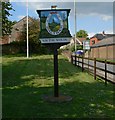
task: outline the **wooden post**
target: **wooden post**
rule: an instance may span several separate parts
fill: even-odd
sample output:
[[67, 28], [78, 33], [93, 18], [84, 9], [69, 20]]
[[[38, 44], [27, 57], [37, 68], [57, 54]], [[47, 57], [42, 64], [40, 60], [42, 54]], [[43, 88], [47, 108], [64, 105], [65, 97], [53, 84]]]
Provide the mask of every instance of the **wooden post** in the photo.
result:
[[84, 70], [84, 57], [82, 55], [82, 73]]
[[56, 47], [54, 50], [54, 97], [58, 97], [59, 96], [59, 92], [57, 91], [59, 91], [58, 86], [58, 52]]
[[94, 58], [94, 78], [96, 81], [96, 58]]
[[73, 56], [71, 54], [71, 62], [73, 65]]
[[105, 59], [105, 85], [107, 85], [107, 61]]
[[76, 54], [75, 56], [75, 67], [76, 65]]
[[88, 74], [89, 72], [89, 49], [88, 51]]
[[79, 66], [79, 55], [78, 57], [78, 68]]

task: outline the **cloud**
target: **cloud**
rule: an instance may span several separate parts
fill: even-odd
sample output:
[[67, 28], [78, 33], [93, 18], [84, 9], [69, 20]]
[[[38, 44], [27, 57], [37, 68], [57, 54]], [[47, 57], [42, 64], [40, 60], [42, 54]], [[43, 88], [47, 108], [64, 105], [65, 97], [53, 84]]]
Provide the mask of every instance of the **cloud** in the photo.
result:
[[101, 15], [99, 16], [103, 19], [101, 20], [107, 21], [111, 19], [113, 19], [113, 17], [108, 15]]
[[19, 20], [25, 17], [26, 16], [20, 15], [18, 17]]
[[105, 33], [108, 34], [113, 34], [113, 30], [106, 30]]
[[74, 3], [70, 2], [63, 3], [59, 2], [58, 3], [56, 2], [45, 2], [47, 3], [42, 2], [38, 2], [34, 3], [35, 2], [29, 2], [29, 8], [32, 9], [48, 9], [49, 8], [50, 10], [52, 5], [57, 5], [57, 8], [69, 8], [73, 9], [73, 7]]
[[107, 14], [111, 14], [111, 13], [113, 10], [113, 3], [111, 2], [79, 2], [77, 3], [76, 4], [76, 8], [78, 12], [78, 13], [87, 14], [94, 13]]
[[94, 36], [96, 33], [92, 32], [93, 33], [88, 33], [88, 36], [89, 38]]
[[93, 13], [89, 15], [93, 16], [97, 16], [101, 18], [103, 19], [101, 20], [107, 21], [113, 18], [113, 16], [108, 14], [101, 14], [97, 13]]
[[[78, 19], [81, 23], [83, 19], [85, 20], [85, 17], [88, 16], [88, 17], [91, 16], [97, 19], [99, 19], [99, 21], [103, 22], [103, 25], [107, 24], [106, 23], [102, 21], [107, 21], [112, 19], [113, 17], [113, 3], [111, 2], [78, 2], [78, 0], [75, 1], [77, 1], [76, 3], [76, 7], [77, 21]], [[45, 2], [42, 0], [44, 2], [41, 2], [41, 0], [33, 0], [33, 1], [28, 3], [29, 9], [29, 15], [34, 17], [38, 17], [36, 10], [45, 9], [51, 9], [52, 4], [53, 5], [57, 5], [57, 8], [62, 9], [71, 9], [69, 17], [69, 22], [70, 26], [69, 24], [70, 32], [71, 30], [73, 35], [74, 33], [74, 3], [72, 2], [53, 2], [55, 1], [51, 2]], [[92, 29], [91, 28], [93, 27], [87, 29], [87, 31], [93, 32], [88, 34], [90, 35], [88, 36], [91, 36], [97, 33], [92, 33], [96, 30]], [[18, 2], [17, 4], [25, 6], [27, 5], [24, 3], [24, 0], [19, 0], [22, 1], [23, 1], [23, 2], [19, 4]], [[93, 26], [98, 27], [94, 25], [96, 24], [95, 23], [93, 23]], [[103, 28], [102, 26], [102, 29], [106, 29], [105, 27]], [[111, 22], [110, 20], [110, 24], [111, 26]], [[82, 23], [84, 25], [86, 23]], [[102, 25], [101, 23], [100, 27]], [[81, 28], [82, 26], [82, 25], [80, 26]], [[82, 19], [80, 18], [83, 17]], [[89, 23], [91, 22], [90, 20]], [[63, 0], [59, 0], [61, 1]], [[77, 29], [79, 29], [78, 27]], [[97, 29], [96, 31], [98, 31]], [[89, 30], [90, 29], [92, 30]]]
[[[102, 20], [107, 21], [113, 18], [113, 3], [111, 2], [76, 2], [76, 13], [79, 18], [79, 16], [86, 17], [88, 15], [93, 16], [97, 16], [101, 18]], [[67, 8], [71, 9], [71, 13], [70, 13], [73, 17], [74, 13], [74, 3], [72, 2], [65, 2], [67, 3], [61, 2], [44, 2], [46, 3], [42, 2], [29, 2], [29, 8], [30, 10], [43, 9], [50, 9], [52, 5], [57, 5], [57, 8]], [[33, 0], [35, 1], [37, 0]]]
[[[93, 16], [97, 16], [101, 18], [102, 20], [107, 21], [113, 18], [113, 3], [111, 2], [76, 2], [76, 11], [77, 11], [76, 13], [78, 17], [80, 16], [84, 17], [88, 15]], [[74, 13], [74, 2], [66, 2], [66, 3], [59, 1], [61, 2], [55, 2], [53, 1], [55, 0], [50, 0], [54, 2], [40, 2], [42, 0], [33, 0], [31, 3], [31, 0], [27, 0], [29, 1], [28, 6], [29, 6], [29, 10], [33, 10], [34, 11], [38, 9], [50, 9], [52, 5], [57, 5], [57, 8], [64, 9], [62, 8], [67, 8], [71, 9], [71, 13], [70, 13], [73, 17]], [[24, 2], [22, 4], [26, 6], [26, 3], [25, 5], [24, 0], [19, 0]], [[63, 0], [66, 1], [68, 0]]]
[[81, 3], [83, 2], [78, 2], [76, 5], [76, 10], [77, 8], [76, 12], [77, 10], [77, 15], [80, 16], [84, 17], [88, 15], [93, 16], [97, 16], [101, 18], [102, 20], [107, 21], [113, 18], [113, 3], [111, 2], [87, 2]]
[[34, 3], [35, 2], [31, 2], [27, 5], [29, 6], [29, 11], [34, 11], [44, 9], [51, 9], [52, 4], [53, 5], [57, 5], [57, 8], [62, 9], [71, 9], [69, 17], [70, 17], [70, 18], [74, 16], [74, 9], [73, 6], [74, 8], [74, 3], [72, 2], [65, 2], [67, 3], [61, 2], [63, 3], [59, 2], [58, 3], [54, 2], [53, 3], [51, 2], [45, 2], [47, 3], [42, 2], [38, 2]]

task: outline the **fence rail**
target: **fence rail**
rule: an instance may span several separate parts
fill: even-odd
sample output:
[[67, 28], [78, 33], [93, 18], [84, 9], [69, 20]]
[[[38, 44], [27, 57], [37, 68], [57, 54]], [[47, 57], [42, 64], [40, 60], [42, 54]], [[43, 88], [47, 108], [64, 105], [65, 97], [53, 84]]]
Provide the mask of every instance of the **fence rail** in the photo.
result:
[[113, 70], [115, 66], [115, 62], [111, 62], [106, 60], [101, 61], [103, 60], [97, 60], [95, 57], [94, 59], [90, 58], [82, 57], [74, 55], [71, 55], [71, 63], [75, 65], [76, 66], [78, 66], [82, 68], [82, 72], [87, 69], [88, 73], [89, 73], [93, 74], [95, 81], [97, 77], [100, 77], [105, 80], [105, 84], [107, 84], [107, 82], [111, 82], [111, 83], [115, 84], [115, 71]]

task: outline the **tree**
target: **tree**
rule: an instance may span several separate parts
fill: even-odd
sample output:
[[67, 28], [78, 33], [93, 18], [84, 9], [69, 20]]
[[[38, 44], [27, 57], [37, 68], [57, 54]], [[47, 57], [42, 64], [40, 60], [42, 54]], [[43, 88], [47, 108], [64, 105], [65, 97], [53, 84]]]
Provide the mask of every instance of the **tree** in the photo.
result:
[[23, 29], [20, 31], [18, 39], [21, 41], [26, 41], [27, 39], [27, 26], [25, 22], [23, 25]]
[[17, 22], [15, 19], [13, 22], [12, 20], [12, 25], [16, 24]]
[[38, 19], [34, 18], [32, 18], [32, 22], [30, 24], [29, 22], [29, 26], [28, 30], [29, 28], [28, 35], [29, 41], [33, 41], [38, 43], [39, 41], [40, 43], [39, 38], [40, 28], [39, 24], [40, 24]]
[[[29, 42], [34, 42], [38, 43], [39, 41], [39, 34], [40, 30], [39, 23], [38, 19], [29, 17], [28, 22], [28, 36]], [[21, 31], [19, 39], [21, 41], [26, 41], [27, 37], [26, 39], [27, 35], [27, 24], [26, 21], [23, 25], [23, 29]]]
[[87, 38], [88, 34], [85, 30], [79, 30], [76, 34], [77, 37], [82, 38]]
[[8, 17], [11, 16], [10, 12], [8, 11], [13, 10], [14, 10], [12, 7], [11, 3], [9, 2], [2, 2], [2, 36], [7, 35], [9, 35], [11, 33], [12, 25], [12, 21], [9, 20]]
[[[39, 50], [41, 45], [40, 43], [39, 36], [40, 29], [39, 24], [39, 20], [35, 18], [29, 17], [28, 18], [28, 34], [29, 46], [29, 50], [31, 53], [36, 52], [37, 52], [38, 48]], [[27, 39], [27, 23], [24, 23], [23, 25], [23, 29], [22, 29], [20, 34], [19, 37], [20, 42], [26, 43]]]

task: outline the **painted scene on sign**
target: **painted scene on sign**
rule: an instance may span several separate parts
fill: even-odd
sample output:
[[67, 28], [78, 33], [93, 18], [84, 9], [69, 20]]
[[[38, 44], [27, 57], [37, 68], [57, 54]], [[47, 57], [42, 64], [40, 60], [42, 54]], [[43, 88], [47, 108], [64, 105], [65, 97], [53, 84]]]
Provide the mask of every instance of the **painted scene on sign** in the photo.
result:
[[69, 31], [68, 28], [68, 11], [64, 10], [66, 11], [62, 10], [64, 11], [56, 11], [58, 10], [54, 11], [54, 10], [52, 11], [41, 11], [41, 16], [40, 20], [41, 26], [41, 31], [40, 38], [44, 38], [45, 37], [49, 38], [58, 37], [56, 38], [61, 37], [69, 37], [71, 36]]

